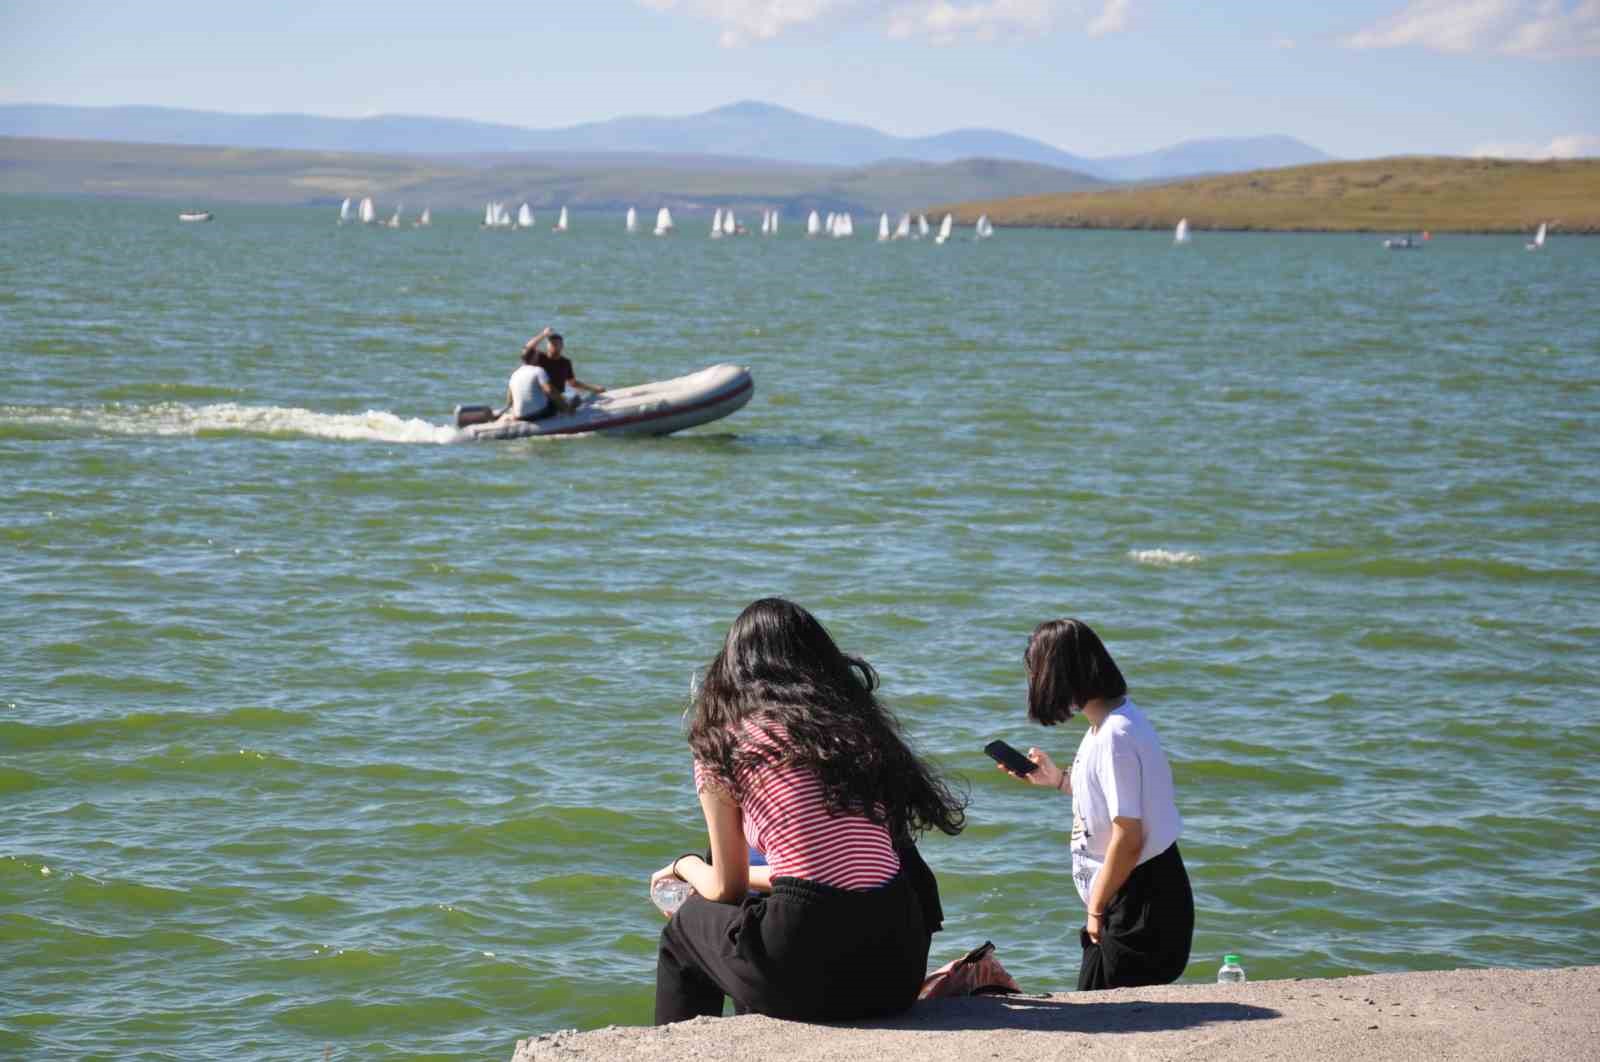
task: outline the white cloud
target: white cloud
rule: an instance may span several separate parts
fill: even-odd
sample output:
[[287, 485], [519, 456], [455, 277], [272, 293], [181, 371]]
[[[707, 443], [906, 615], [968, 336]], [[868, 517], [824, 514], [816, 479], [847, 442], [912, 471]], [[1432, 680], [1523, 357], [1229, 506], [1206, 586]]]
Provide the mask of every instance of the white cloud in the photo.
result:
[[946, 44], [968, 39], [991, 40], [1042, 35], [1064, 20], [1083, 17], [1098, 6], [1098, 14], [1087, 22], [1086, 33], [1095, 38], [1127, 29], [1133, 0], [897, 0], [892, 5], [878, 0], [636, 0], [641, 6], [660, 12], [673, 12], [715, 24], [720, 45], [729, 48], [775, 39], [791, 31], [814, 27], [827, 31], [834, 22], [874, 23], [888, 38]]
[[1536, 159], [1562, 159], [1600, 156], [1600, 135], [1571, 134], [1555, 137], [1544, 144], [1509, 142], [1494, 142], [1482, 144], [1473, 149], [1472, 155], [1478, 157]]
[[901, 3], [889, 14], [885, 31], [892, 38], [927, 37], [935, 43], [948, 44], [967, 37], [992, 41], [1004, 33], [1029, 35], [1044, 32], [1052, 26], [1059, 4], [1051, 0], [984, 0], [974, 3], [954, 3], [949, 0], [921, 0], [913, 3]]
[[1295, 39], [1283, 36], [1275, 37], [1271, 42], [1271, 46], [1277, 50], [1293, 50], [1297, 43]]
[[765, 41], [774, 39], [788, 30], [805, 26], [858, 5], [860, 0], [637, 0], [643, 6], [659, 11], [679, 11], [720, 25], [719, 43], [726, 48], [738, 47], [752, 40]]
[[1106, 0], [1103, 8], [1099, 15], [1090, 22], [1086, 31], [1089, 36], [1096, 38], [1114, 33], [1125, 31], [1128, 27], [1131, 10], [1131, 0]]
[[1341, 44], [1358, 50], [1413, 46], [1444, 53], [1462, 54], [1482, 52], [1541, 59], [1600, 57], [1600, 0], [1410, 0], [1402, 11], [1342, 39]]

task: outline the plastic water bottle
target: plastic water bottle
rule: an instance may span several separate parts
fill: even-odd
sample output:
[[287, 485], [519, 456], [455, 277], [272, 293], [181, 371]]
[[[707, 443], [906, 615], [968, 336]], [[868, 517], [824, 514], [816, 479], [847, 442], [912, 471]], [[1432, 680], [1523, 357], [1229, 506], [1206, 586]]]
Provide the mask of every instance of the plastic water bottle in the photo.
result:
[[1226, 954], [1223, 958], [1223, 963], [1218, 972], [1217, 979], [1218, 983], [1242, 983], [1246, 981], [1245, 972], [1240, 964], [1239, 956], [1234, 954]]
[[666, 877], [655, 882], [651, 890], [651, 900], [662, 913], [670, 917], [685, 902], [692, 890], [692, 886], [687, 882], [676, 878]]

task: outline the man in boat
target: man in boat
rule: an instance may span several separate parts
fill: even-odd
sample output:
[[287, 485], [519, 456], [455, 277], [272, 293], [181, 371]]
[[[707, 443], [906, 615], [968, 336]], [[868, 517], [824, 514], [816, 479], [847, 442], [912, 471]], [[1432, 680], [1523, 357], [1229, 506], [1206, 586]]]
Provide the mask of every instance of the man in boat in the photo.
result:
[[605, 388], [588, 384], [576, 378], [572, 363], [564, 354], [564, 338], [547, 327], [540, 334], [529, 341], [525, 348], [525, 354], [529, 349], [537, 352], [541, 343], [548, 341], [548, 352], [541, 357], [538, 363], [547, 372], [552, 389], [565, 412], [577, 408], [578, 402], [567, 397], [568, 384], [575, 389], [589, 392], [594, 395], [604, 393]]
[[559, 393], [552, 386], [548, 372], [540, 364], [540, 355], [532, 341], [524, 348], [521, 365], [514, 371], [509, 380], [506, 407], [495, 414], [495, 419], [513, 419], [521, 421], [537, 421], [553, 415], [560, 408]]

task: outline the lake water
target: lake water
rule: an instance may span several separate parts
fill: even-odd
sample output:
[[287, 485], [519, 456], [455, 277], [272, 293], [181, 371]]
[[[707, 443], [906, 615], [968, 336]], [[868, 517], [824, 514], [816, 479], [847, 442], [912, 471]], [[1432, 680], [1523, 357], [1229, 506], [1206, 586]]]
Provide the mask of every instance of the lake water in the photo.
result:
[[[166, 205], [0, 200], [0, 992], [0, 1054], [145, 1058], [507, 1057], [519, 1035], [650, 1019], [658, 916], [645, 897], [649, 872], [703, 839], [680, 721], [691, 682], [743, 605], [766, 593], [793, 596], [882, 672], [885, 696], [917, 743], [971, 790], [969, 830], [924, 842], [948, 911], [935, 963], [991, 938], [1026, 991], [1070, 989], [1082, 910], [1067, 873], [1068, 802], [1001, 777], [980, 750], [994, 736], [1070, 757], [1081, 723], [1047, 731], [1026, 724], [1021, 653], [1036, 622], [1074, 614], [1103, 633], [1173, 759], [1199, 916], [1189, 980], [1212, 979], [1223, 951], [1238, 951], [1252, 978], [1600, 962], [1600, 241], [1556, 237], [1537, 255], [1512, 238], [1438, 236], [1420, 253], [1385, 253], [1376, 236], [1201, 234], [1179, 249], [1163, 234], [1003, 231], [989, 242], [806, 241], [793, 217], [779, 238], [709, 241], [698, 217], [671, 239], [624, 236], [619, 217], [575, 215], [573, 232], [485, 233], [465, 214], [416, 232], [334, 226], [332, 210], [225, 207], [212, 225], [180, 225]], [[582, 379], [621, 386], [731, 361], [753, 367], [756, 398], [733, 418], [676, 437], [443, 445], [453, 404], [499, 399], [522, 341], [547, 322], [565, 333]]]

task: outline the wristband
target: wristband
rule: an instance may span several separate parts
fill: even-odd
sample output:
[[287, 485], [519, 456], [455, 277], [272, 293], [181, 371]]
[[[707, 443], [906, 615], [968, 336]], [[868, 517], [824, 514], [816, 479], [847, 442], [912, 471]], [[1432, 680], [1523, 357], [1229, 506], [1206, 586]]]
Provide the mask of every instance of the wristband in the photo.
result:
[[1065, 786], [1069, 779], [1068, 772], [1062, 771], [1056, 787], [1060, 792], [1067, 793]]
[[681, 859], [691, 857], [702, 858], [699, 852], [686, 852], [675, 858], [671, 865], [671, 871], [674, 877], [680, 880], [685, 880], [678, 871], [677, 866]]

